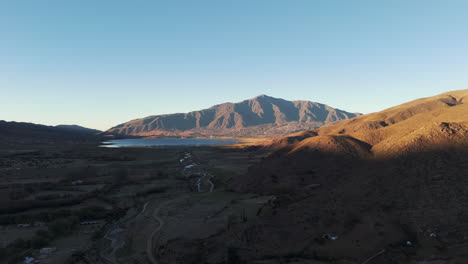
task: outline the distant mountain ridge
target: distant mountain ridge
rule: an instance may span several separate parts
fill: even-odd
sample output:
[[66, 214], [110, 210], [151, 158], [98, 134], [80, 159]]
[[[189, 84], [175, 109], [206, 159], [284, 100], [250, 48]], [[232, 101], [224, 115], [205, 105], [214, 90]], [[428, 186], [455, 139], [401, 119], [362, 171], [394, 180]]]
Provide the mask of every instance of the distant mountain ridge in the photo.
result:
[[219, 104], [203, 110], [186, 113], [180, 113], [164, 115], [156, 115], [134, 120], [121, 124], [106, 131], [107, 134], [137, 136], [250, 136], [273, 135], [282, 135], [303, 130], [316, 128], [339, 121], [356, 117], [361, 114], [348, 112], [336, 109], [324, 104], [308, 101], [290, 101], [265, 95], [261, 95], [254, 98], [235, 103], [229, 103]]
[[55, 126], [57, 128], [71, 131], [75, 132], [91, 134], [97, 134], [101, 132], [100, 130], [88, 128], [82, 126], [76, 125], [62, 125], [64, 124]]
[[0, 119], [0, 147], [5, 146], [13, 146], [33, 144], [45, 144], [61, 142], [80, 142], [97, 139], [96, 135], [101, 131], [74, 125], [69, 125], [49, 126], [31, 123], [21, 122], [8, 122]]

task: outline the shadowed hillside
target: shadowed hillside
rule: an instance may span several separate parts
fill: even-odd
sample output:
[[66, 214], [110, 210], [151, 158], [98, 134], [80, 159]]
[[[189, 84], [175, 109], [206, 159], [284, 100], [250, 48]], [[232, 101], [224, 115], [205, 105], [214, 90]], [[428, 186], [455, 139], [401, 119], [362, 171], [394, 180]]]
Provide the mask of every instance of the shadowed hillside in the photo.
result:
[[349, 113], [323, 104], [306, 101], [288, 101], [263, 95], [237, 103], [227, 103], [214, 106], [208, 109], [187, 113], [153, 116], [135, 120], [119, 125], [105, 132], [116, 135], [165, 136], [209, 136], [213, 135], [224, 136], [258, 136], [283, 135], [297, 131], [315, 128], [342, 120], [352, 118], [359, 114]]

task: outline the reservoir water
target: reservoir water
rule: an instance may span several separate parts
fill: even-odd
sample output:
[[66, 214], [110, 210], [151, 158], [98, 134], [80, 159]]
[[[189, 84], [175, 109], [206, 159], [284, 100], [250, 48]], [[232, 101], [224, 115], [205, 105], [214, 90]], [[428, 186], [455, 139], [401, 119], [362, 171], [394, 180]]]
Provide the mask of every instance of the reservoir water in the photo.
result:
[[156, 138], [154, 139], [125, 139], [111, 140], [103, 142], [101, 146], [102, 147], [118, 148], [125, 147], [166, 147], [189, 146], [202, 146], [231, 145], [239, 143], [234, 139], [205, 138]]

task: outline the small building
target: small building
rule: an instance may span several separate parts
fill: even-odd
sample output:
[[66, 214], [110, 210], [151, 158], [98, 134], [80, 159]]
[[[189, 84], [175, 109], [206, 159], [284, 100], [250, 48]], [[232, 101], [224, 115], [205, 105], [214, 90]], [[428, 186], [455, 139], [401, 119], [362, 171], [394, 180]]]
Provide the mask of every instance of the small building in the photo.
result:
[[24, 259], [24, 263], [27, 264], [37, 263], [37, 261], [32, 257], [25, 257]]
[[79, 225], [94, 225], [99, 223], [96, 221], [84, 221], [79, 223], [81, 224]]
[[194, 167], [195, 165], [196, 167], [196, 164], [193, 164], [185, 166], [185, 169], [189, 169]]
[[75, 180], [77, 181], [72, 181], [72, 185], [80, 185], [84, 182], [81, 180]]

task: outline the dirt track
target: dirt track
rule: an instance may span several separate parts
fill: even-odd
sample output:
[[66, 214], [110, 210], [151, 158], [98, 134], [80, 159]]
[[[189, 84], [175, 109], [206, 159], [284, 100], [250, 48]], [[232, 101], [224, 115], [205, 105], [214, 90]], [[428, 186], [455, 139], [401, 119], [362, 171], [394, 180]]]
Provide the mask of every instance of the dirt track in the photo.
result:
[[161, 229], [164, 225], [164, 220], [159, 216], [159, 212], [163, 206], [164, 206], [171, 202], [172, 200], [166, 202], [159, 205], [153, 212], [152, 216], [155, 221], [159, 223], [158, 227], [152, 232], [147, 241], [146, 253], [147, 255], [148, 260], [153, 264], [159, 264], [153, 253], [155, 236], [159, 233]]

